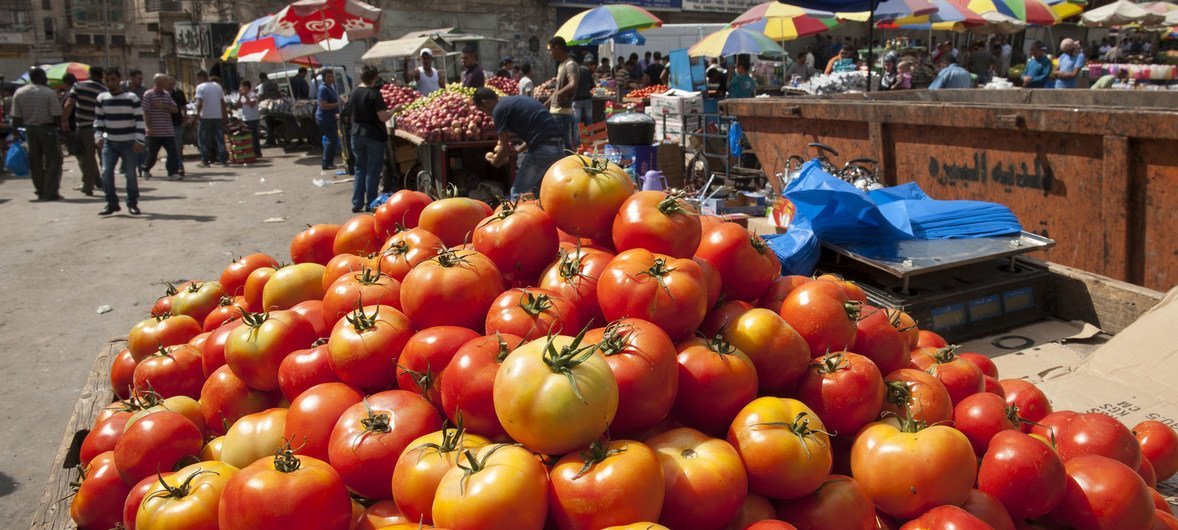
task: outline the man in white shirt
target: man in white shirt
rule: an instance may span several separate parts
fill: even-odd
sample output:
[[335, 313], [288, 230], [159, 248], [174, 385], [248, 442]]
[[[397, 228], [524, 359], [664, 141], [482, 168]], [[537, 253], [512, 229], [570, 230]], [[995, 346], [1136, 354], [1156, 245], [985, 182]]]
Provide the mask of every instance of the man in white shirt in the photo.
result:
[[261, 157], [260, 128], [259, 128], [261, 117], [259, 107], [260, 101], [259, 94], [253, 90], [251, 82], [247, 80], [243, 80], [240, 85], [239, 92], [238, 106], [242, 115], [242, 119], [247, 125], [251, 132], [255, 157]]
[[518, 83], [519, 91], [521, 95], [531, 96], [534, 91], [534, 82], [530, 76], [532, 69], [531, 64], [526, 62], [521, 65], [520, 70], [521, 75]]
[[211, 80], [207, 72], [200, 70], [196, 75], [199, 84], [196, 89], [195, 96], [199, 120], [198, 125], [198, 144], [202, 161], [199, 167], [206, 168], [211, 165], [211, 159], [217, 155], [222, 166], [228, 166], [228, 157], [223, 134], [224, 125], [227, 120], [225, 107], [223, 103], [224, 91], [218, 82]]
[[418, 91], [422, 96], [426, 96], [440, 89], [445, 87], [446, 83], [443, 75], [432, 64], [433, 59], [431, 50], [427, 48], [423, 48], [419, 56], [421, 65], [415, 69], [414, 78], [417, 84]]

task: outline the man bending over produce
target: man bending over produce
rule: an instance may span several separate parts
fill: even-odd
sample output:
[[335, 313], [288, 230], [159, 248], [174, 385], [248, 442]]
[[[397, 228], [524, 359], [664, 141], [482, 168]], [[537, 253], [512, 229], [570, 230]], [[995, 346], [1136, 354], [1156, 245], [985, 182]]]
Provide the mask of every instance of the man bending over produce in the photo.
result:
[[[545, 106], [530, 96], [508, 96], [501, 99], [492, 89], [480, 88], [473, 95], [473, 103], [491, 117], [499, 134], [498, 143], [493, 151], [486, 155], [486, 159], [495, 167], [501, 167], [510, 160], [511, 149], [519, 152], [518, 169], [510, 194], [513, 200], [526, 193], [538, 194], [540, 183], [544, 175], [553, 164], [564, 156], [563, 132]], [[514, 148], [511, 142], [518, 139], [526, 143]]]

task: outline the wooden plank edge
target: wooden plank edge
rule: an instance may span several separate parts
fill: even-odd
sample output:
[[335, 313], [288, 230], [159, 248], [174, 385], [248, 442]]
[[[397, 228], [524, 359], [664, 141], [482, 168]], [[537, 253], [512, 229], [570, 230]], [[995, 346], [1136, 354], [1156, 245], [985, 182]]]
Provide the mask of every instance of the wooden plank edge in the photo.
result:
[[1056, 263], [1034, 260], [1043, 265], [1052, 273], [1052, 310], [1055, 316], [1064, 320], [1077, 320], [1094, 324], [1110, 334], [1119, 333], [1160, 302], [1166, 293]]
[[124, 348], [125, 338], [118, 337], [109, 340], [96, 357], [82, 389], [72, 414], [66, 426], [61, 442], [52, 462], [45, 488], [31, 523], [31, 528], [37, 530], [74, 528], [69, 518], [70, 484], [76, 477], [73, 468], [76, 464], [82, 440], [99, 412], [115, 400], [109, 384], [110, 366], [116, 354]]

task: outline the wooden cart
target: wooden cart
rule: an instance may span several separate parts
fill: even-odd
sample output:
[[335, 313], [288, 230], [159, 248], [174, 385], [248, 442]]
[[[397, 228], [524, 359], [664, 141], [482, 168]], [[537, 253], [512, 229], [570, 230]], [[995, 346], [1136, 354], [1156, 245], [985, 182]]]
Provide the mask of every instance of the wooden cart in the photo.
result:
[[444, 188], [453, 182], [464, 195], [475, 194], [477, 199], [479, 195], [488, 193], [493, 197], [496, 193], [505, 196], [513, 183], [516, 165], [514, 155], [509, 163], [501, 168], [493, 168], [484, 158], [485, 154], [493, 149], [498, 140], [489, 140], [450, 142], [430, 142], [401, 129], [397, 129], [389, 136], [394, 164], [401, 175], [403, 188], [421, 191], [427, 191], [434, 187]]

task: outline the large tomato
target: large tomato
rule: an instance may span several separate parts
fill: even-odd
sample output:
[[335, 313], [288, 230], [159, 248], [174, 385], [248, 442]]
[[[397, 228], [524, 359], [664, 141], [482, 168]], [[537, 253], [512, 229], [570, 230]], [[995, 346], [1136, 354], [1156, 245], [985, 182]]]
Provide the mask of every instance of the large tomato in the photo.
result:
[[1035, 422], [1038, 422], [1054, 411], [1050, 402], [1044, 393], [1032, 383], [1017, 379], [1006, 379], [999, 381], [1006, 400], [1009, 405], [1017, 408], [1019, 417], [1028, 422], [1022, 424], [1021, 428], [1024, 433], [1029, 433]]
[[222, 462], [202, 462], [190, 465], [165, 478], [160, 478], [144, 497], [136, 513], [135, 526], [138, 530], [218, 529], [218, 507], [225, 487], [238, 472], [237, 468]]
[[950, 395], [942, 382], [928, 373], [916, 369], [904, 368], [888, 374], [884, 380], [886, 388], [885, 401], [883, 405], [883, 412], [900, 417], [908, 417], [931, 425], [949, 422], [953, 414], [953, 405]]
[[720, 434], [725, 432], [742, 408], [757, 396], [757, 373], [751, 361], [743, 352], [719, 338], [707, 340], [695, 338], [677, 344], [678, 380], [678, 391], [673, 409], [674, 417], [683, 424], [710, 433]]
[[852, 476], [863, 485], [878, 510], [901, 519], [916, 517], [928, 510], [944, 504], [959, 505], [966, 500], [975, 482], [977, 471], [977, 461], [968, 439], [959, 431], [944, 425], [926, 427], [918, 421], [891, 418], [868, 426], [860, 432], [853, 445], [851, 457]]
[[663, 254], [676, 258], [691, 258], [699, 247], [702, 233], [697, 211], [678, 194], [672, 195], [659, 191], [642, 191], [632, 195], [623, 202], [612, 224], [612, 238], [615, 248], [620, 252], [635, 248], [643, 248], [655, 253]]
[[345, 275], [337, 279], [323, 296], [322, 307], [324, 321], [330, 330], [348, 314], [360, 307], [382, 305], [400, 309], [400, 281], [381, 273], [379, 268], [366, 268], [361, 273]]
[[1165, 481], [1178, 472], [1178, 435], [1173, 428], [1161, 422], [1154, 420], [1148, 420], [1138, 424], [1132, 431], [1139, 443], [1144, 456], [1148, 458], [1154, 467], [1158, 480]]
[[646, 439], [645, 444], [656, 452], [662, 465], [665, 488], [664, 500], [659, 522], [669, 528], [721, 529], [739, 513], [748, 492], [748, 479], [738, 451], [726, 441], [709, 437], [703, 433], [689, 428], [676, 428]]
[[553, 455], [563, 454], [585, 446], [605, 433], [618, 408], [618, 385], [608, 364], [596, 345], [584, 341], [585, 330], [576, 337], [553, 336], [528, 342], [511, 352], [501, 364], [494, 380], [493, 397], [496, 414], [508, 435], [528, 448], [541, 453]]
[[464, 197], [449, 197], [432, 202], [423, 209], [419, 218], [419, 227], [435, 235], [448, 247], [456, 247], [468, 242], [471, 236], [481, 221], [492, 214], [492, 209], [485, 203], [481, 201]]
[[574, 236], [593, 239], [610, 238], [615, 217], [622, 205], [634, 192], [634, 183], [620, 167], [601, 158], [590, 158], [579, 155], [573, 155], [561, 159], [549, 169], [542, 180], [539, 197], [542, 206], [552, 217], [558, 228]]
[[1017, 407], [1008, 406], [1005, 399], [995, 394], [984, 392], [968, 396], [954, 407], [954, 427], [966, 435], [974, 449], [975, 453], [979, 457], [985, 454], [993, 437], [1002, 431], [1019, 429], [1022, 423]]
[[424, 329], [412, 335], [406, 343], [397, 362], [396, 376], [398, 388], [421, 393], [429, 401], [440, 409], [442, 402], [441, 398], [440, 377], [459, 349], [465, 344], [480, 337], [478, 333], [470, 329], [456, 326], [439, 326]]
[[333, 429], [328, 446], [329, 461], [352, 491], [371, 499], [391, 498], [391, 481], [396, 461], [412, 440], [441, 429], [441, 421], [434, 407], [420, 395], [402, 390], [391, 390], [371, 395], [346, 409]]
[[679, 259], [652, 253], [644, 249], [633, 249], [616, 255], [602, 274], [597, 285], [598, 300], [605, 318], [610, 321], [626, 318], [640, 318], [659, 326], [676, 342], [691, 337], [705, 317], [707, 310], [707, 293], [700, 267], [691, 259]]
[[325, 462], [315, 458], [295, 455], [286, 449], [273, 458], [260, 459], [241, 470], [225, 487], [219, 507], [219, 526], [221, 530], [254, 530], [264, 528], [277, 528], [295, 530], [348, 530], [351, 520], [351, 502], [347, 490], [339, 474]]
[[94, 457], [89, 464], [82, 466], [82, 481], [70, 503], [70, 517], [80, 530], [109, 530], [123, 521], [122, 506], [131, 489], [120, 476], [113, 451], [107, 451]]
[[911, 352], [912, 362], [921, 369], [925, 370], [943, 383], [955, 405], [967, 397], [973, 394], [984, 392], [985, 388], [984, 376], [979, 368], [968, 360], [957, 357], [955, 346], [941, 348], [921, 347]]
[[260, 391], [249, 387], [227, 366], [222, 366], [213, 372], [202, 387], [200, 398], [202, 412], [208, 429], [215, 434], [225, 434], [230, 426], [243, 416], [263, 411], [277, 406], [283, 397], [280, 393]]
[[[362, 256], [354, 254], [340, 254], [333, 257], [325, 266], [324, 272], [321, 285], [324, 293], [326, 293], [334, 283], [338, 279], [347, 275], [361, 272], [366, 268], [372, 268], [377, 261], [378, 255], [370, 255]], [[382, 272], [386, 272], [382, 267]]]
[[994, 497], [975, 488], [961, 507], [968, 512], [989, 525], [995, 530], [1016, 530], [1014, 521], [1004, 506]]
[[438, 487], [444, 475], [458, 464], [464, 451], [477, 448], [490, 443], [487, 439], [477, 435], [465, 433], [463, 426], [459, 425], [456, 429], [446, 426], [440, 431], [425, 435], [411, 442], [399, 457], [393, 472], [391, 485], [393, 498], [399, 510], [408, 520], [428, 523], [432, 521], [432, 508]]
[[166, 478], [174, 474], [170, 471], [161, 473], [159, 475], [147, 477], [140, 481], [136, 486], [132, 488], [123, 505], [123, 517], [122, 521], [123, 527], [127, 530], [136, 530], [136, 516], [141, 505], [148, 492], [154, 489], [159, 483], [159, 478]]
[[724, 333], [725, 338], [734, 346], [748, 356], [756, 369], [759, 389], [762, 394], [781, 395], [791, 391], [806, 371], [811, 358], [809, 347], [803, 338], [775, 312], [765, 309], [757, 308], [746, 312], [737, 318]]
[[332, 327], [325, 322], [325, 317], [323, 309], [323, 302], [320, 300], [308, 300], [292, 306], [291, 310], [307, 319], [314, 327], [317, 337], [322, 338], [326, 338], [329, 334]]
[[556, 292], [576, 306], [579, 314], [584, 322], [604, 320], [598, 300], [597, 286], [599, 278], [614, 256], [613, 254], [589, 250], [582, 248], [569, 251], [561, 251], [556, 262], [551, 264], [541, 277], [539, 287]]
[[386, 202], [377, 208], [374, 215], [378, 234], [385, 238], [390, 237], [397, 232], [398, 228], [411, 229], [417, 227], [421, 213], [433, 200], [425, 193], [414, 190], [399, 190], [391, 195]]
[[884, 402], [885, 386], [878, 368], [866, 357], [850, 352], [832, 352], [818, 359], [809, 367], [799, 383], [797, 394], [799, 399], [814, 410], [832, 432], [850, 435], [879, 417]]
[[667, 416], [673, 406], [678, 390], [678, 366], [675, 346], [667, 335], [655, 325], [639, 319], [623, 319], [604, 327], [591, 330], [586, 334], [585, 340], [590, 343], [597, 343], [617, 382], [619, 395], [618, 410], [609, 428], [613, 436], [626, 436], [638, 434], [657, 424]]
[[325, 267], [317, 263], [303, 263], [283, 267], [274, 272], [263, 288], [261, 310], [268, 311], [289, 309], [302, 302], [310, 300], [321, 300], [324, 295], [323, 282]]
[[293, 263], [317, 263], [325, 266], [335, 255], [334, 248], [334, 241], [340, 229], [340, 225], [332, 224], [315, 224], [298, 233], [290, 242], [290, 255]]
[[441, 240], [435, 235], [423, 229], [417, 228], [412, 228], [394, 234], [386, 241], [379, 255], [379, 267], [381, 271], [399, 281], [403, 280], [410, 270], [422, 262], [435, 257], [444, 246]]
[[203, 332], [203, 326], [195, 319], [186, 315], [151, 317], [139, 322], [132, 327], [128, 335], [128, 348], [137, 363], [162, 348], [186, 343], [194, 337]]
[[158, 352], [144, 359], [135, 367], [133, 375], [133, 385], [136, 393], [141, 394], [151, 391], [164, 398], [176, 396], [187, 396], [195, 399], [199, 397], [204, 381], [201, 353], [196, 347], [185, 344], [161, 348]]
[[118, 399], [126, 399], [130, 397], [134, 382], [133, 377], [137, 362], [132, 355], [129, 349], [125, 348], [117, 354], [112, 362], [109, 378], [112, 391]]
[[695, 255], [713, 264], [719, 272], [723, 282], [723, 291], [729, 300], [757, 301], [764, 295], [774, 280], [781, 275], [781, 264], [777, 256], [761, 237], [734, 223], [724, 223], [705, 231]]
[[330, 366], [340, 380], [351, 386], [368, 391], [374, 391], [392, 387], [396, 380], [397, 361], [409, 339], [413, 334], [412, 325], [403, 313], [392, 307], [380, 305], [359, 308], [336, 324], [327, 343]]
[[205, 318], [202, 324], [205, 332], [210, 333], [228, 322], [240, 318], [242, 314], [246, 309], [246, 304], [243, 297], [239, 297], [235, 298], [227, 296], [222, 296], [219, 301], [217, 307], [212, 310]]
[[1050, 442], [1053, 447], [1059, 439], [1065, 426], [1078, 415], [1075, 411], [1056, 411], [1049, 414], [1032, 426], [1030, 434], [1035, 434]]
[[495, 439], [506, 435], [495, 411], [493, 400], [493, 386], [500, 364], [508, 354], [523, 342], [519, 336], [497, 335], [476, 338], [461, 346], [443, 372], [440, 383], [441, 401], [447, 418], [453, 423], [457, 423], [459, 416], [463, 418], [467, 431]]
[[266, 267], [273, 268], [279, 264], [273, 257], [262, 253], [255, 253], [238, 258], [223, 270], [219, 278], [219, 282], [225, 295], [235, 296], [244, 294], [244, 290], [247, 279], [255, 269]]
[[503, 292], [494, 302], [487, 315], [485, 326], [486, 334], [504, 333], [521, 336], [528, 340], [563, 333], [567, 335], [579, 331], [582, 326], [581, 318], [576, 306], [554, 291], [532, 288], [516, 288]]
[[225, 348], [226, 363], [240, 379], [252, 388], [264, 391], [279, 390], [278, 371], [282, 360], [291, 352], [309, 347], [317, 338], [313, 325], [300, 315], [291, 311], [276, 311], [265, 313], [247, 313], [242, 316], [243, 325], [235, 328], [230, 332]]
[[778, 278], [773, 281], [768, 289], [757, 302], [758, 307], [770, 310], [776, 313], [779, 312], [782, 305], [786, 297], [795, 289], [800, 286], [813, 281], [810, 277], [797, 275], [786, 275]]
[[273, 276], [278, 269], [285, 267], [281, 263], [271, 267], [260, 267], [252, 271], [246, 279], [242, 296], [245, 303], [245, 311], [263, 311], [263, 297], [265, 286]]
[[[753, 310], [754, 306], [747, 302], [738, 300], [723, 302], [711, 307], [697, 331], [697, 336], [713, 337], [719, 334], [729, 334], [730, 329], [734, 327], [739, 319], [745, 314]], [[697, 260], [697, 263], [708, 263], [703, 260]], [[809, 356], [807, 347], [806, 352], [807, 361]], [[788, 341], [790, 337], [786, 336], [784, 340]], [[732, 340], [730, 336], [727, 340]]]
[[1055, 508], [1063, 498], [1065, 485], [1065, 469], [1063, 463], [1051, 447], [1034, 438], [1016, 431], [1003, 431], [995, 435], [990, 441], [989, 448], [982, 459], [978, 474], [978, 488], [996, 498], [1015, 519], [1029, 519], [1041, 517]]
[[763, 397], [753, 401], [743, 408], [733, 421], [727, 435], [728, 442], [734, 446], [740, 455], [747, 472], [750, 490], [767, 497], [781, 499], [795, 499], [812, 493], [824, 482], [832, 467], [832, 455], [829, 437], [821, 419], [802, 402], [794, 399]]
[[874, 362], [883, 374], [888, 374], [910, 365], [910, 351], [904, 338], [888, 318], [888, 313], [881, 309], [867, 306], [862, 309], [862, 317], [856, 322], [857, 332], [853, 351], [870, 359]]
[[306, 390], [318, 384], [341, 381], [330, 366], [330, 354], [325, 342], [321, 339], [316, 341], [316, 345], [308, 349], [294, 351], [285, 358], [280, 365], [278, 375], [279, 385], [283, 395], [288, 401], [293, 401]]
[[229, 428], [222, 442], [221, 453], [221, 460], [238, 468], [243, 468], [261, 458], [273, 455], [288, 442], [284, 437], [286, 418], [289, 410], [285, 408], [274, 408], [261, 412], [247, 415], [242, 417]]
[[978, 366], [984, 375], [998, 379], [998, 372], [996, 364], [987, 356], [980, 353], [972, 352], [958, 353], [959, 356], [968, 360]]
[[663, 506], [665, 488], [662, 466], [656, 453], [642, 443], [626, 440], [616, 440], [608, 442], [593, 442], [587, 450], [567, 455], [559, 460], [550, 472], [549, 514], [561, 530], [593, 530], [640, 521], [657, 519]]
[[401, 295], [402, 308], [417, 328], [422, 328], [445, 325], [455, 325], [477, 330], [484, 329], [486, 315], [493, 302], [504, 290], [503, 279], [493, 262], [483, 254], [468, 249], [444, 252], [418, 265], [407, 274], [402, 284]]
[[1064, 498], [1052, 513], [1051, 518], [1080, 530], [1128, 529], [1149, 529], [1155, 519], [1153, 503], [1148, 488], [1136, 471], [1120, 462], [1103, 456], [1088, 454], [1065, 461], [1067, 476]]
[[1057, 449], [1060, 456], [1065, 462], [1082, 455], [1099, 455], [1116, 460], [1135, 470], [1140, 466], [1142, 455], [1141, 447], [1132, 433], [1124, 424], [1108, 415], [1101, 413], [1084, 413], [1076, 416], [1063, 427], [1056, 440]]
[[799, 530], [823, 530], [837, 528], [847, 530], [876, 530], [877, 526], [874, 508], [863, 487], [851, 477], [840, 475], [831, 475], [826, 477], [818, 489], [806, 496], [791, 500], [777, 501], [776, 510], [779, 518], [794, 525]]
[[556, 227], [549, 215], [536, 204], [520, 204], [505, 202], [496, 210], [494, 215], [482, 220], [474, 231], [472, 241], [474, 249], [485, 255], [493, 261], [508, 284], [518, 286], [535, 285], [541, 274], [557, 253], [559, 242]]
[[325, 461], [328, 457], [328, 444], [333, 430], [340, 417], [351, 406], [363, 400], [363, 395], [343, 383], [333, 382], [316, 385], [303, 392], [291, 402], [283, 428], [283, 438], [291, 444], [296, 454], [305, 455]]
[[183, 415], [169, 411], [156, 411], [128, 425], [125, 431], [115, 444], [114, 459], [119, 474], [128, 488], [146, 477], [165, 470], [170, 470], [186, 458], [198, 456], [204, 444], [199, 429]]
[[779, 313], [807, 342], [812, 357], [819, 357], [831, 351], [854, 350], [855, 341], [857, 334], [856, 321], [859, 315], [860, 305], [851, 301], [836, 283], [823, 281], [813, 281], [802, 285], [791, 291], [782, 304]]
[[375, 218], [372, 214], [359, 214], [347, 220], [339, 229], [333, 242], [333, 251], [336, 255], [348, 253], [352, 254], [365, 255], [377, 252], [385, 240], [384, 234], [378, 234]]
[[208, 377], [220, 367], [225, 365], [225, 348], [230, 332], [235, 328], [243, 324], [239, 317], [226, 323], [211, 332], [203, 344], [201, 360], [202, 364], [202, 370], [206, 378]]
[[151, 395], [140, 401], [144, 407], [140, 410], [132, 413], [124, 427], [124, 432], [134, 423], [150, 414], [163, 410], [179, 413], [195, 425], [201, 434], [202, 440], [206, 438], [209, 434], [206, 422], [204, 420], [202, 406], [197, 400], [186, 396], [177, 396], [158, 401], [154, 401], [157, 396]]
[[129, 411], [118, 411], [108, 417], [97, 422], [83, 440], [80, 447], [79, 458], [81, 464], [86, 465], [98, 455], [107, 451], [112, 451], [118, 440], [124, 432], [126, 424], [133, 414]]
[[901, 526], [899, 530], [995, 530], [993, 527], [958, 506], [944, 505], [931, 509]]
[[524, 448], [512, 445], [485, 445], [477, 449], [462, 451], [462, 467], [455, 467], [446, 472], [439, 483], [431, 511], [436, 527], [456, 530], [540, 530], [544, 528], [548, 509], [548, 481], [546, 469], [535, 456]]
[[211, 312], [217, 308], [224, 293], [219, 282], [212, 281], [210, 282], [189, 282], [186, 287], [178, 291], [172, 298], [172, 315], [187, 315], [202, 323]]

